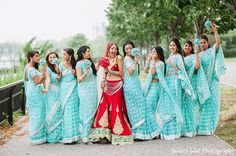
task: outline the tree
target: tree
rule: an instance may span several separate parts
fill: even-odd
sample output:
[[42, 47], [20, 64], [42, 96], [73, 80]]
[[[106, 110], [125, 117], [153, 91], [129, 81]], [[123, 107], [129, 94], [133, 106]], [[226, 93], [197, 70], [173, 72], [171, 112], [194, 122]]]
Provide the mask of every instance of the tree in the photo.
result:
[[230, 30], [233, 30], [236, 26], [236, 21], [235, 16], [232, 16], [232, 11], [230, 10], [224, 5], [218, 1], [204, 0], [199, 0], [193, 1], [195, 0], [189, 0], [191, 8], [190, 15], [189, 13], [189, 18], [192, 18], [193, 24], [194, 22], [195, 33], [195, 37], [198, 38], [203, 34], [205, 30], [204, 28], [204, 24], [207, 19], [209, 19], [214, 22], [219, 26], [219, 30], [218, 28], [219, 33], [226, 33]]
[[218, 0], [220, 4], [221, 3], [224, 5], [233, 12], [234, 12], [234, 13], [236, 17], [236, 1], [234, 0]]
[[88, 40], [84, 34], [81, 34], [79, 33], [73, 36], [68, 38], [68, 44], [67, 42], [68, 47], [73, 48], [76, 52], [77, 50], [80, 46], [86, 45], [88, 44]]
[[46, 53], [51, 49], [53, 49], [54, 46], [53, 45], [49, 40], [46, 41], [36, 42], [36, 37], [31, 38], [28, 42], [27, 42], [23, 45], [22, 49], [24, 53], [24, 57], [22, 59], [21, 57], [21, 62], [25, 65], [27, 62], [27, 53], [31, 50], [38, 50], [40, 53], [40, 57], [43, 57], [41, 58], [45, 57]]
[[91, 41], [91, 47], [90, 45], [92, 56], [95, 60], [96, 59], [100, 57], [103, 57], [105, 51], [107, 40], [106, 41], [106, 36], [100, 36], [95, 39]]
[[36, 39], [36, 37], [31, 38], [27, 43], [24, 43], [26, 44], [22, 46], [22, 49], [24, 53], [24, 55], [25, 56], [21, 57], [20, 62], [21, 60], [21, 63], [25, 64], [23, 65], [27, 64], [27, 53], [31, 50], [33, 49], [33, 43]]

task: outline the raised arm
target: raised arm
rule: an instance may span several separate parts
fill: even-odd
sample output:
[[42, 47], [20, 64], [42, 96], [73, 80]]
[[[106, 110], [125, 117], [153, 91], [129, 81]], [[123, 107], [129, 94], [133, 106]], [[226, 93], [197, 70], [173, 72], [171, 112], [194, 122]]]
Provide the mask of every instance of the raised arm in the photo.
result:
[[200, 56], [199, 58], [200, 47], [199, 46], [195, 46], [195, 51], [194, 49], [196, 58], [195, 61], [195, 70], [198, 70], [200, 67]]
[[149, 54], [148, 57], [144, 70], [145, 73], [148, 73], [150, 68], [151, 54]]
[[79, 67], [77, 67], [76, 70], [77, 82], [81, 83], [83, 80], [84, 82], [84, 80], [86, 76], [89, 72], [90, 68], [86, 68], [85, 72], [83, 73], [82, 74], [82, 69]]
[[216, 23], [212, 23], [211, 28], [212, 26], [212, 29], [214, 32], [215, 39], [216, 43], [215, 44], [217, 52], [218, 51], [220, 47], [220, 39], [217, 28], [215, 24]]
[[46, 65], [42, 68], [41, 75], [42, 76], [37, 76], [36, 74], [32, 73], [32, 78], [35, 84], [41, 84], [44, 80], [46, 76], [45, 72], [46, 74]]
[[132, 75], [134, 74], [135, 70], [138, 65], [138, 57], [135, 57], [134, 59], [134, 63], [132, 64], [131, 60], [128, 62], [126, 62], [126, 66], [128, 69], [127, 68], [129, 75], [133, 76]]

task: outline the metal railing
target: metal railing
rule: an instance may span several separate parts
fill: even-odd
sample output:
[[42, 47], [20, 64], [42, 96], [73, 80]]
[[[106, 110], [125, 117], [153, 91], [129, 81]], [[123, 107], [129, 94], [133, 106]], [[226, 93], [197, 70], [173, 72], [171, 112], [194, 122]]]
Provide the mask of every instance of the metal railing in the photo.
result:
[[8, 120], [9, 124], [13, 125], [13, 112], [20, 110], [21, 110], [24, 115], [25, 113], [25, 100], [24, 85], [23, 80], [21, 80], [2, 87], [0, 87], [0, 125], [4, 120]]

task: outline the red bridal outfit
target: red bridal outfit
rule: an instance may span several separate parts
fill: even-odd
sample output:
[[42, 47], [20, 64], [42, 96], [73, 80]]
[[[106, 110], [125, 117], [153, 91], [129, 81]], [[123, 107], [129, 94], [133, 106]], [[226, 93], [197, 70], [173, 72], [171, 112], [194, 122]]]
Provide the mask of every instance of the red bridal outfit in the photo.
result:
[[[105, 84], [106, 84], [102, 94], [101, 98], [95, 117], [90, 135], [90, 137], [91, 141], [96, 142], [97, 142], [104, 138], [108, 139], [114, 145], [118, 145], [131, 144], [134, 142], [129, 123], [128, 122], [128, 118], [125, 103], [123, 89], [123, 81], [121, 80], [106, 80]], [[119, 71], [117, 63], [110, 69], [114, 71]]]

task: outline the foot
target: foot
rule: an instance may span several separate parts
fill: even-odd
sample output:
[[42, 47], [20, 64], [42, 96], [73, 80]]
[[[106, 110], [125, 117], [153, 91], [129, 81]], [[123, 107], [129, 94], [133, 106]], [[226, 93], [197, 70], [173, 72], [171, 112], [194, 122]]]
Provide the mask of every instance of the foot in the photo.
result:
[[92, 145], [94, 143], [90, 141], [89, 142], [85, 142], [86, 145]]
[[69, 143], [64, 143], [64, 145], [74, 145], [78, 143], [76, 142], [73, 142]]
[[107, 144], [109, 142], [107, 138], [102, 138], [100, 142], [100, 143], [105, 144]]

